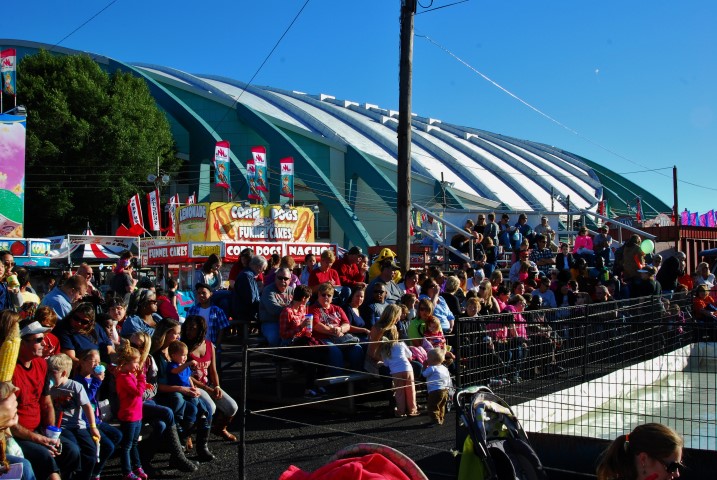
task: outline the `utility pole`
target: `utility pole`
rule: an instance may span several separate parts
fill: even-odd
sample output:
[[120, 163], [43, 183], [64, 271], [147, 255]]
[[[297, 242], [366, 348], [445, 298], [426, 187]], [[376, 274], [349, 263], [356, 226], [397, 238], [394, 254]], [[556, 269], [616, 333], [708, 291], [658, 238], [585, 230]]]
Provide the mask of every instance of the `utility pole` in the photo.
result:
[[399, 119], [397, 133], [397, 154], [397, 228], [396, 232], [397, 248], [397, 258], [402, 268], [408, 269], [410, 264], [410, 233], [411, 187], [411, 108], [412, 86], [412, 67], [414, 24], [417, 0], [401, 0], [400, 55], [399, 88]]
[[678, 186], [677, 167], [673, 165], [673, 193], [674, 197], [673, 201], [674, 203], [673, 210], [674, 224], [676, 232], [675, 239], [675, 252], [679, 251], [681, 240], [681, 218], [679, 209], [678, 204]]

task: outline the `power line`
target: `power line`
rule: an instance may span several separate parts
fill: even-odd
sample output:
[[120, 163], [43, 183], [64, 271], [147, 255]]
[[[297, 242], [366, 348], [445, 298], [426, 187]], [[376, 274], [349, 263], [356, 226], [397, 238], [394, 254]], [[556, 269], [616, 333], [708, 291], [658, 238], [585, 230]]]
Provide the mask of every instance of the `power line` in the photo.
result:
[[72, 35], [89, 23], [106, 10], [119, 0], [113, 0], [104, 7], [81, 24], [76, 28], [69, 33], [54, 45], [50, 50], [51, 51]]

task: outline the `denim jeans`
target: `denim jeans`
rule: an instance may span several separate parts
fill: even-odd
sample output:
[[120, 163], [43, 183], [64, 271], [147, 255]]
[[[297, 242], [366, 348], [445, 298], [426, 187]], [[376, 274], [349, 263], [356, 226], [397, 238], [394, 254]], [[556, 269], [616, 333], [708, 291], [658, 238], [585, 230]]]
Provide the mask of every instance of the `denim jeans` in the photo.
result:
[[99, 477], [107, 461], [113, 454], [116, 449], [120, 444], [122, 439], [122, 434], [120, 430], [105, 422], [97, 424], [101, 434], [100, 445], [100, 461], [96, 463], [93, 469], [92, 477]]
[[120, 455], [122, 474], [126, 475], [137, 468], [141, 468], [141, 463], [138, 448], [138, 441], [142, 425], [142, 420], [131, 422], [120, 422], [121, 431], [123, 436], [120, 446]]
[[7, 459], [10, 464], [22, 464], [23, 470], [21, 480], [36, 480], [35, 474], [30, 461], [24, 458], [20, 457], [16, 457], [11, 455], [7, 455]]
[[329, 366], [329, 375], [334, 376], [343, 375], [349, 373], [344, 370], [345, 362], [348, 362], [348, 368], [355, 371], [359, 371], [363, 369], [364, 354], [361, 346], [355, 343], [349, 343], [341, 345], [335, 345], [325, 340], [327, 346], [320, 348], [325, 348], [327, 352], [327, 363]]
[[[89, 480], [92, 476], [93, 471], [97, 462], [97, 453], [96, 444], [92, 437], [91, 433], [87, 429], [73, 428], [63, 428], [62, 435], [63, 440], [67, 440], [73, 443], [79, 447], [80, 463], [79, 469], [72, 478], [79, 480]], [[63, 441], [63, 450], [65, 446]]]

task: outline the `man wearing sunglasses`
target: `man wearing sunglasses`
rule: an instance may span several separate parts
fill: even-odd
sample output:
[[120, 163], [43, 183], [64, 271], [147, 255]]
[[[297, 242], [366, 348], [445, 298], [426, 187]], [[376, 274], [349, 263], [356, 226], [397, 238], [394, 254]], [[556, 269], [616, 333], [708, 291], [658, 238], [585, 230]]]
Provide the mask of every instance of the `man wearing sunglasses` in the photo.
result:
[[17, 393], [18, 409], [18, 424], [11, 428], [12, 434], [21, 448], [25, 457], [33, 466], [36, 478], [43, 479], [59, 480], [61, 475], [68, 477], [80, 467], [80, 454], [78, 445], [62, 435], [59, 440], [49, 438], [45, 434], [45, 427], [56, 424], [55, 412], [49, 393], [50, 386], [47, 382], [47, 364], [43, 357], [43, 344], [44, 334], [50, 329], [31, 319], [26, 319], [19, 323], [21, 340], [19, 354], [12, 381], [19, 389]]
[[14, 257], [10, 251], [4, 250], [0, 252], [0, 262], [4, 265], [5, 269], [5, 273], [3, 278], [5, 278], [13, 273], [13, 269], [15, 265]]
[[56, 287], [43, 298], [41, 305], [48, 306], [53, 309], [60, 319], [64, 318], [71, 311], [73, 307], [80, 299], [86, 295], [87, 289], [87, 281], [84, 276], [74, 275], [69, 278], [60, 286]]
[[281, 339], [279, 333], [279, 318], [282, 310], [290, 304], [294, 293], [294, 288], [289, 285], [291, 277], [291, 271], [287, 268], [279, 268], [275, 276], [274, 283], [266, 286], [262, 291], [259, 309], [259, 316], [261, 323], [261, 328], [262, 334], [267, 340], [270, 346], [279, 346]]

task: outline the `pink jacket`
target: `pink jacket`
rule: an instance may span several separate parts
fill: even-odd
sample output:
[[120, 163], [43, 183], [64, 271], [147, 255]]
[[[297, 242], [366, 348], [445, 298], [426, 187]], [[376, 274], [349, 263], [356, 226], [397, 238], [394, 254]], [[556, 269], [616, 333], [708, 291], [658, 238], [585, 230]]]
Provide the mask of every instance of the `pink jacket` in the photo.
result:
[[116, 388], [119, 400], [119, 407], [117, 416], [120, 421], [127, 422], [134, 422], [142, 420], [142, 414], [143, 396], [146, 386], [146, 378], [144, 372], [137, 375], [131, 373], [121, 372], [116, 372]]
[[593, 250], [593, 243], [592, 238], [588, 235], [578, 235], [575, 239], [573, 249], [573, 253], [577, 253], [581, 248], [585, 248], [589, 250]]

